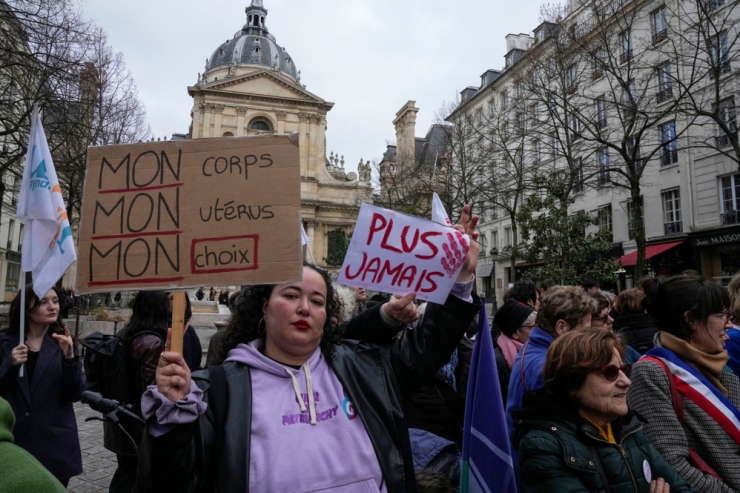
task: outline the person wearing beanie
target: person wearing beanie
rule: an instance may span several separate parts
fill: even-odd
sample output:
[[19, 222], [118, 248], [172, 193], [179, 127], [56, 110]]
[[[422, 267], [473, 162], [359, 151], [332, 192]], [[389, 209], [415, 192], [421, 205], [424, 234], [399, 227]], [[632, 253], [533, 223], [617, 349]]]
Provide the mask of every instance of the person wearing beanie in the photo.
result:
[[496, 340], [495, 354], [499, 380], [504, 404], [505, 406], [512, 365], [519, 351], [528, 338], [531, 331], [535, 324], [536, 312], [531, 306], [509, 298], [495, 314], [493, 320], [494, 330], [500, 333]]
[[583, 290], [590, 294], [599, 292], [601, 289], [600, 282], [595, 279], [586, 279], [583, 283]]
[[47, 470], [42, 466], [40, 462], [24, 449], [14, 444], [14, 437], [12, 431], [15, 424], [15, 416], [8, 401], [0, 397], [0, 465], [0, 493], [63, 493], [67, 491], [58, 480]]

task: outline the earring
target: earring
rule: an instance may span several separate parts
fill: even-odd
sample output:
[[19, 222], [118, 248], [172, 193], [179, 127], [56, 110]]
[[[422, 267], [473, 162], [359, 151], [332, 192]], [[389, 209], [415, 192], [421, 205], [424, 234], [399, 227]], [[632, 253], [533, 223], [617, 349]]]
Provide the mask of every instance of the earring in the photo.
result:
[[258, 324], [258, 336], [263, 337], [266, 333], [266, 325], [264, 321], [264, 318], [261, 318]]

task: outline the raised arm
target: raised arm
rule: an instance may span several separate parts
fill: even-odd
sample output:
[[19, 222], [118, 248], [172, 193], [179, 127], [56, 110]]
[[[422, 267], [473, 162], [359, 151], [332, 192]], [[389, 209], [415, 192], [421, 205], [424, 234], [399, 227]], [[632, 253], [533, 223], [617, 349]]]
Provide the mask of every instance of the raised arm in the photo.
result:
[[460, 223], [455, 225], [455, 229], [461, 234], [467, 234], [470, 238], [470, 247], [454, 286], [444, 305], [429, 303], [422, 318], [413, 330], [404, 331], [400, 337], [393, 344], [391, 355], [397, 379], [403, 392], [412, 392], [431, 378], [438, 369], [449, 361], [450, 356], [480, 308], [480, 300], [473, 292], [479, 247], [476, 241], [478, 235], [475, 231], [478, 220], [478, 216], [470, 217], [470, 207], [466, 205], [462, 210]]

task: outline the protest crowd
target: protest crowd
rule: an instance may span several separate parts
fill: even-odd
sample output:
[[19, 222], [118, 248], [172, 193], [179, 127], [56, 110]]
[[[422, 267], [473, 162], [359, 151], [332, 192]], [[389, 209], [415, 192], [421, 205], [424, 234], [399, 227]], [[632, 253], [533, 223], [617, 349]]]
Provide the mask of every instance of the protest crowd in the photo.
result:
[[[580, 286], [562, 286], [551, 280], [515, 282], [489, 321], [485, 303], [474, 290], [479, 253], [477, 222], [468, 205], [457, 211], [459, 222], [453, 226], [442, 207], [429, 222], [363, 204], [354, 234], [364, 235], [335, 278], [313, 263], [296, 264], [288, 282], [247, 283], [236, 294], [211, 288], [207, 298], [232, 310], [228, 325], [211, 339], [204, 369], [198, 336], [188, 322], [193, 314], [190, 301], [181, 290], [138, 290], [127, 325], [113, 335], [94, 333], [76, 341], [63, 321], [64, 300], [75, 295], [54, 287], [76, 256], [70, 235], [56, 238], [69, 225], [65, 216], [45, 230], [39, 221], [25, 244], [42, 244], [44, 255], [23, 254], [40, 262], [23, 268], [34, 278], [12, 301], [8, 326], [0, 332], [0, 492], [60, 492], [83, 470], [74, 403], [80, 400], [105, 416], [104, 445], [118, 459], [109, 492], [217, 492], [497, 492], [740, 493], [740, 379], [740, 272], [726, 288], [688, 271], [670, 278], [646, 278], [618, 295], [600, 290], [600, 281], [586, 278]], [[64, 211], [61, 194], [40, 190], [38, 196]], [[365, 289], [381, 288], [383, 277], [400, 291], [369, 296]], [[194, 297], [200, 303], [207, 295], [201, 287]], [[123, 295], [117, 291], [111, 302], [120, 306]], [[267, 271], [285, 267], [265, 261]], [[20, 205], [37, 199], [22, 194]]]
[[[365, 290], [339, 285], [322, 269], [306, 263], [301, 282], [246, 287], [228, 300], [233, 313], [227, 328], [211, 341], [206, 369], [200, 370], [200, 344], [194, 330], [186, 325], [183, 354], [171, 351], [172, 293], [140, 290], [134, 301], [131, 320], [119, 334], [126, 346], [126, 376], [105, 392], [131, 404], [141, 423], [122, 415], [119, 423], [105, 422], [105, 447], [116, 453], [118, 467], [110, 486], [110, 492], [259, 491], [373, 491], [460, 491], [468, 383], [474, 343], [488, 329], [498, 377], [499, 406], [483, 411], [492, 419], [504, 417], [516, 473], [503, 491], [724, 492], [740, 491], [740, 471], [735, 461], [740, 451], [740, 382], [732, 369], [740, 365], [740, 272], [726, 289], [691, 272], [671, 278], [645, 278], [638, 287], [615, 294], [600, 290], [597, 280], [587, 280], [580, 286], [560, 286], [551, 281], [514, 283], [489, 327], [477, 318], [482, 300], [472, 291], [478, 249], [473, 241], [445, 304], [415, 302], [415, 294], [367, 297]], [[30, 284], [25, 291], [26, 340], [19, 341], [21, 295], [12, 302], [9, 327], [0, 333], [0, 448], [3, 464], [0, 491], [63, 491], [70, 478], [83, 472], [72, 403], [89, 387], [102, 391], [110, 382], [93, 382], [83, 371], [83, 358], [62, 321], [61, 295], [55, 287], [39, 298]], [[475, 220], [464, 209], [457, 230], [475, 239]]]

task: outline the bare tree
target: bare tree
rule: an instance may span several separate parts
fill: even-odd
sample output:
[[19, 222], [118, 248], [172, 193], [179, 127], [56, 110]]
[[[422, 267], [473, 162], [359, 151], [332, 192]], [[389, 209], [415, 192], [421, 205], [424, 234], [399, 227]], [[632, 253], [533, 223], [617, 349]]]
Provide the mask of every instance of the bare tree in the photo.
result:
[[126, 67], [121, 53], [115, 53], [107, 42], [107, 37], [102, 29], [96, 29], [90, 39], [90, 50], [82, 69], [78, 71], [75, 83], [67, 88], [66, 94], [50, 103], [49, 108], [52, 113], [47, 126], [51, 149], [55, 159], [61, 184], [66, 196], [69, 217], [73, 218], [80, 210], [86, 165], [87, 147], [92, 146], [130, 143], [148, 139], [151, 133], [145, 121], [146, 114], [133, 79]]
[[8, 170], [16, 167], [25, 156], [30, 128], [30, 114], [35, 103], [44, 108], [74, 82], [88, 52], [88, 42], [92, 24], [83, 20], [72, 0], [3, 0], [0, 4], [0, 86], [0, 135], [3, 145], [0, 155], [0, 178]]
[[715, 152], [730, 159], [740, 171], [740, 143], [738, 136], [736, 104], [733, 95], [736, 90], [735, 78], [732, 72], [740, 66], [740, 20], [737, 3], [724, 0], [698, 0], [690, 3], [674, 2], [666, 3], [664, 17], [673, 22], [666, 22], [660, 35], [670, 58], [675, 60], [680, 76], [675, 78], [673, 82], [686, 97], [682, 99], [679, 109], [688, 119], [692, 119], [694, 124], [688, 142], [693, 148], [707, 152]]
[[602, 188], [614, 187], [626, 190], [629, 198], [630, 231], [636, 243], [638, 253], [634, 276], [644, 276], [646, 246], [642, 194], [643, 177], [646, 166], [661, 166], [676, 163], [678, 159], [678, 146], [692, 119], [681, 118], [678, 109], [687, 91], [672, 82], [680, 77], [662, 51], [666, 45], [655, 46], [656, 38], [637, 34], [646, 30], [637, 28], [651, 21], [651, 16], [639, 0], [628, 2], [616, 0], [611, 2], [593, 3], [580, 13], [551, 26], [552, 36], [530, 56], [529, 94], [538, 102], [547, 106], [549, 119], [540, 129], [550, 134], [573, 179], [573, 192], [582, 193], [586, 185]]

